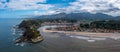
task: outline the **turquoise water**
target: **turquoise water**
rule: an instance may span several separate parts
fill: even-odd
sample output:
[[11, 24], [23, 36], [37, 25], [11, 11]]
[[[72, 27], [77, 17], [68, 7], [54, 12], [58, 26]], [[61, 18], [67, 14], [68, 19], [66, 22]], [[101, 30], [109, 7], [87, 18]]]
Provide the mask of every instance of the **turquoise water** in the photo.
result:
[[41, 33], [44, 38], [44, 39], [41, 43], [35, 44], [26, 44], [23, 46], [16, 46], [14, 43], [15, 36], [13, 34], [12, 27], [15, 25], [19, 24], [23, 19], [12, 19], [14, 18], [10, 19], [0, 18], [0, 52], [120, 52], [120, 40], [115, 40], [109, 39], [101, 41], [92, 42], [88, 42], [85, 40], [78, 39], [76, 38], [72, 38], [67, 35], [63, 34], [55, 33], [46, 33], [41, 31]]

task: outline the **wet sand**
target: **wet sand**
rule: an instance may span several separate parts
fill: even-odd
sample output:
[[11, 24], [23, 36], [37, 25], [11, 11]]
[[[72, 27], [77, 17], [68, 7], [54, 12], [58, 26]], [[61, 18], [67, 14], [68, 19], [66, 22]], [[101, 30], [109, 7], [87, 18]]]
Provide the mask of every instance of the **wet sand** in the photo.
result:
[[105, 38], [111, 38], [117, 40], [115, 39], [120, 39], [120, 33], [102, 33], [90, 32], [83, 32], [71, 31], [60, 31], [50, 30], [46, 30], [46, 28], [42, 28], [44, 29], [41, 31], [45, 32], [58, 33], [70, 34], [82, 36], [94, 37]]
[[90, 42], [90, 40], [88, 41], [84, 40], [87, 38], [79, 39], [80, 38], [75, 38], [81, 36], [81, 34], [78, 34], [78, 35], [71, 33], [73, 32], [66, 34], [64, 33], [60, 31], [61, 32], [56, 31], [46, 30], [44, 28], [42, 29], [37, 29], [41, 31], [41, 33], [45, 39], [42, 43], [42, 45], [43, 43], [45, 47], [46, 46], [48, 51], [51, 52], [49, 51], [54, 52], [119, 52], [120, 50], [120, 40], [109, 39], [109, 38], [105, 40], [99, 40], [101, 41], [98, 40], [94, 42]]

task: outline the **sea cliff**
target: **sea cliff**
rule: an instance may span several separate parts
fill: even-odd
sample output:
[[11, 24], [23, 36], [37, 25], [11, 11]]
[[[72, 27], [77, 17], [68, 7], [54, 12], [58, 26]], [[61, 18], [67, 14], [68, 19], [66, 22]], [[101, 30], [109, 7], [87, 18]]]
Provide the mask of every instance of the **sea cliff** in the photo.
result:
[[24, 20], [18, 25], [19, 27], [18, 28], [23, 30], [23, 32], [24, 30], [23, 35], [16, 39], [15, 43], [27, 42], [32, 43], [37, 43], [42, 41], [43, 39], [43, 37], [38, 30], [37, 30], [40, 24], [35, 21], [31, 20]]

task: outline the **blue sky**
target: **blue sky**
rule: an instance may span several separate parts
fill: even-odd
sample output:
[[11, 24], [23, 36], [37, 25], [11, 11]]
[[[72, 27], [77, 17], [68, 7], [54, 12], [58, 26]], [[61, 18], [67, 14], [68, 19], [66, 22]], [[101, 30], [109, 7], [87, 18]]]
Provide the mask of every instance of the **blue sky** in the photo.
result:
[[17, 17], [15, 16], [28, 15], [48, 15], [57, 14], [62, 12], [67, 13], [82, 12], [87, 12], [95, 14], [96, 13], [102, 13], [107, 14], [113, 16], [120, 16], [120, 0], [0, 0], [0, 16], [4, 18], [7, 16], [9, 16], [9, 18], [13, 18], [11, 17], [13, 16]]
[[8, 16], [10, 16], [11, 19], [12, 16], [16, 16], [15, 17], [19, 15], [33, 15], [37, 13], [42, 14], [43, 13], [47, 13], [49, 11], [54, 10], [59, 8], [63, 8], [69, 6], [70, 6], [69, 2], [73, 2], [76, 0], [0, 0], [0, 15], [1, 17], [5, 17], [6, 18]]

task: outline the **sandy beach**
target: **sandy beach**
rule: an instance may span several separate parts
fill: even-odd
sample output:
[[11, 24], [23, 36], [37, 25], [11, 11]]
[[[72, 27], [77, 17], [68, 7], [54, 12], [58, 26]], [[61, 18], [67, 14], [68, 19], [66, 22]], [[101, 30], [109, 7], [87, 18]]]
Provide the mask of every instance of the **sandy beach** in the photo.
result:
[[116, 39], [120, 39], [120, 33], [101, 33], [89, 32], [83, 32], [71, 31], [60, 31], [50, 30], [46, 30], [46, 28], [43, 28], [43, 32], [48, 32], [55, 33], [53, 32], [58, 33], [70, 34], [74, 35], [83, 36], [93, 37], [96, 38], [94, 37], [105, 38], [109, 38]]

